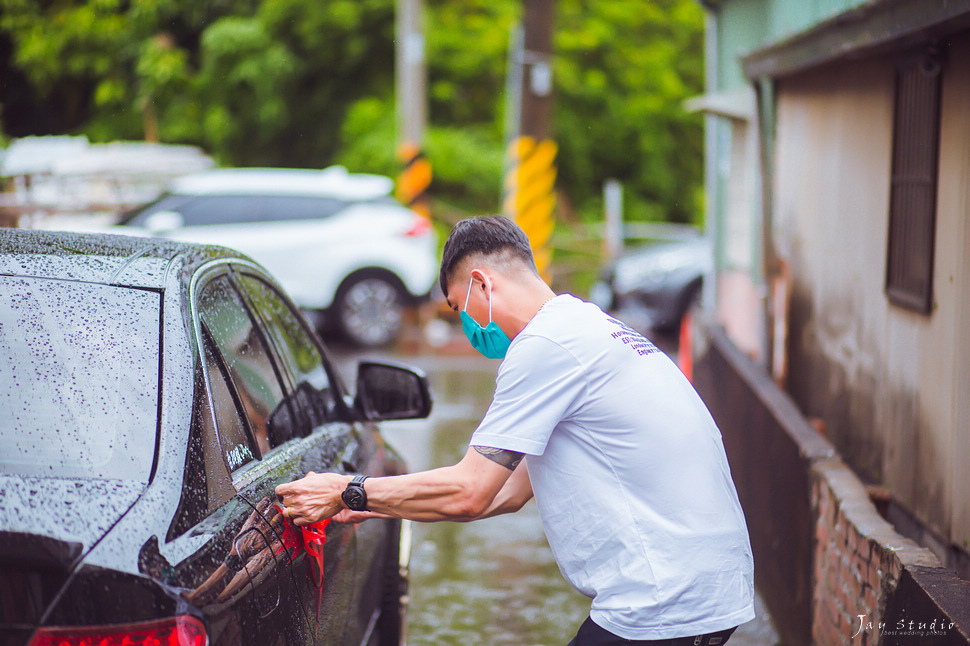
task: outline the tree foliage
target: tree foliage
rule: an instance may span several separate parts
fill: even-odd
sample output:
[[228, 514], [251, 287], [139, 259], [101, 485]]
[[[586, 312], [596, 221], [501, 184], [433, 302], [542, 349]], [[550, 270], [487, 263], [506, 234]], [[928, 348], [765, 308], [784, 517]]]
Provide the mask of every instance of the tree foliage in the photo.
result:
[[611, 0], [607, 3], [584, 0], [561, 0], [558, 6], [555, 44], [557, 93], [555, 114], [557, 138], [560, 144], [559, 165], [562, 184], [575, 187], [571, 197], [581, 204], [595, 199], [605, 178], [616, 178], [625, 184], [633, 218], [689, 222], [699, 210], [702, 169], [702, 134], [700, 117], [685, 113], [682, 101], [703, 91], [701, 12], [693, 0]]
[[[144, 138], [201, 145], [225, 164], [321, 167], [338, 161], [355, 169], [395, 174], [393, 92], [394, 0], [0, 0], [0, 106], [6, 135], [84, 133], [95, 140]], [[702, 13], [694, 0], [558, 0], [555, 21], [555, 135], [560, 147], [558, 162], [564, 201], [585, 217], [597, 216], [602, 181], [613, 176], [625, 183], [630, 217], [690, 221], [698, 213], [701, 178], [701, 129], [699, 117], [683, 112], [682, 101], [702, 90]], [[504, 91], [509, 31], [521, 15], [520, 0], [426, 0], [429, 127], [426, 147], [435, 169], [435, 192], [472, 210], [494, 210], [498, 205], [502, 174]]]

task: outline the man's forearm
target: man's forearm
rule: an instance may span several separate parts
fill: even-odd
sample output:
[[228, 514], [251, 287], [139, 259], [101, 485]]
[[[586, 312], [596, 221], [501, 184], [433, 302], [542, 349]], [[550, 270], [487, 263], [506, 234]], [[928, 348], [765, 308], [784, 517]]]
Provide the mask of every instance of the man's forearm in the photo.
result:
[[[486, 512], [512, 472], [470, 449], [464, 459], [456, 465], [413, 474], [368, 478], [364, 483], [368, 510], [378, 514], [424, 522], [447, 520], [471, 520]], [[351, 477], [338, 474], [309, 474], [302, 479], [277, 486], [276, 492], [281, 496], [286, 515], [299, 525], [316, 522], [333, 516], [347, 508], [340, 498]]]
[[493, 500], [490, 505], [478, 518], [488, 518], [502, 514], [518, 512], [533, 496], [531, 483], [526, 462], [523, 461], [516, 466], [514, 472]]
[[487, 509], [494, 495], [480, 489], [473, 480], [456, 465], [418, 473], [368, 479], [365, 484], [368, 501], [367, 506], [369, 511], [421, 522], [432, 522], [446, 520], [471, 520]]

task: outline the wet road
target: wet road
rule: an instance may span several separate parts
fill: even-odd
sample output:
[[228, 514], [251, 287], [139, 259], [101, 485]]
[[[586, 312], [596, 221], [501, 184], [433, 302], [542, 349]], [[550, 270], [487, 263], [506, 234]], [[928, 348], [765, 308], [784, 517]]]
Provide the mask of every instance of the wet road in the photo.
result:
[[[449, 644], [566, 645], [589, 612], [589, 600], [572, 589], [562, 577], [548, 547], [534, 501], [518, 513], [470, 523], [415, 524], [411, 568], [411, 597], [407, 643], [411, 646]], [[413, 365], [427, 372], [435, 400], [430, 419], [382, 423], [386, 437], [403, 455], [412, 471], [454, 464], [466, 452], [468, 440], [490, 403], [499, 361], [485, 359], [475, 354], [444, 356], [424, 352], [413, 355], [383, 355], [388, 359]], [[762, 618], [742, 627], [730, 641], [733, 646], [770, 646], [778, 640], [761, 610]], [[336, 355], [347, 384], [352, 384], [357, 356], [337, 350]], [[368, 358], [380, 357], [374, 353], [366, 353]]]

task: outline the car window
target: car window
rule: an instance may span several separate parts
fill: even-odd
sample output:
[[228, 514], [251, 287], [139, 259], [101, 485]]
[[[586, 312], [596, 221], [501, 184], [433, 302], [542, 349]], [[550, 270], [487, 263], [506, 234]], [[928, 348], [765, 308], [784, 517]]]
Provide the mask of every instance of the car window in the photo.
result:
[[23, 277], [0, 277], [0, 356], [3, 362], [0, 376], [0, 472], [37, 476], [127, 479], [148, 482], [155, 454], [158, 419], [161, 296], [158, 292], [97, 284]]
[[261, 197], [261, 219], [268, 221], [275, 221], [317, 219], [327, 218], [346, 208], [350, 204], [346, 201], [327, 197], [305, 196], [274, 195]]
[[219, 196], [204, 196], [196, 197], [186, 202], [177, 210], [183, 217], [185, 226], [203, 226], [254, 222], [260, 219], [260, 203], [258, 197], [250, 196], [217, 195]]
[[262, 318], [293, 384], [296, 408], [305, 414], [308, 431], [328, 421], [335, 402], [325, 365], [325, 361], [300, 315], [289, 306], [272, 286], [260, 279], [250, 275], [243, 275], [239, 279]]
[[164, 194], [160, 198], [149, 204], [133, 210], [122, 216], [121, 220], [121, 224], [136, 226], [144, 226], [151, 215], [158, 212], [165, 211], [174, 211], [179, 212], [184, 204], [192, 199], [192, 196], [172, 194]]
[[[252, 452], [253, 440], [247, 429], [238, 401], [230, 395], [227, 381], [209, 334], [203, 330], [203, 353], [207, 366], [207, 372], [214, 383], [212, 399], [220, 404], [214, 412], [201, 367], [196, 372], [191, 426], [180, 505], [168, 535], [167, 541], [182, 534], [232, 498], [237, 493], [231, 481], [225, 447], [242, 444]], [[226, 437], [217, 432], [217, 424]]]
[[[262, 443], [255, 438], [263, 435], [252, 433], [246, 422], [243, 403], [239, 400], [231, 385], [229, 368], [225, 363], [222, 356], [215, 347], [207, 328], [205, 328], [203, 346], [208, 378], [208, 398], [205, 412], [209, 414], [200, 419], [203, 424], [207, 424], [214, 420], [220, 446], [226, 464], [231, 471], [268, 451], [268, 443]], [[207, 430], [204, 426], [200, 429], [205, 433]]]
[[[265, 340], [250, 316], [227, 276], [223, 275], [211, 281], [202, 288], [198, 300], [200, 317], [212, 339], [227, 378], [238, 394], [240, 403], [251, 426], [259, 453], [266, 453], [270, 448], [290, 439], [296, 430], [291, 412]], [[227, 454], [230, 469], [235, 469], [249, 461], [242, 443], [225, 449], [230, 452], [239, 447], [235, 453]], [[222, 385], [210, 373], [209, 383], [213, 397]]]

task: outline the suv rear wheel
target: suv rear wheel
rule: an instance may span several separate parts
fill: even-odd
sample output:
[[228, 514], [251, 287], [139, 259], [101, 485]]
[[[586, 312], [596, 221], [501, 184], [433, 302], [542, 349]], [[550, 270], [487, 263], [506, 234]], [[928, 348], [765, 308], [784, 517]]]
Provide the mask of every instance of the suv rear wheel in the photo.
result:
[[394, 340], [401, 331], [404, 305], [402, 289], [391, 276], [377, 272], [365, 272], [349, 277], [338, 291], [334, 305], [337, 326], [342, 334], [349, 340], [357, 345], [369, 347], [385, 345]]

